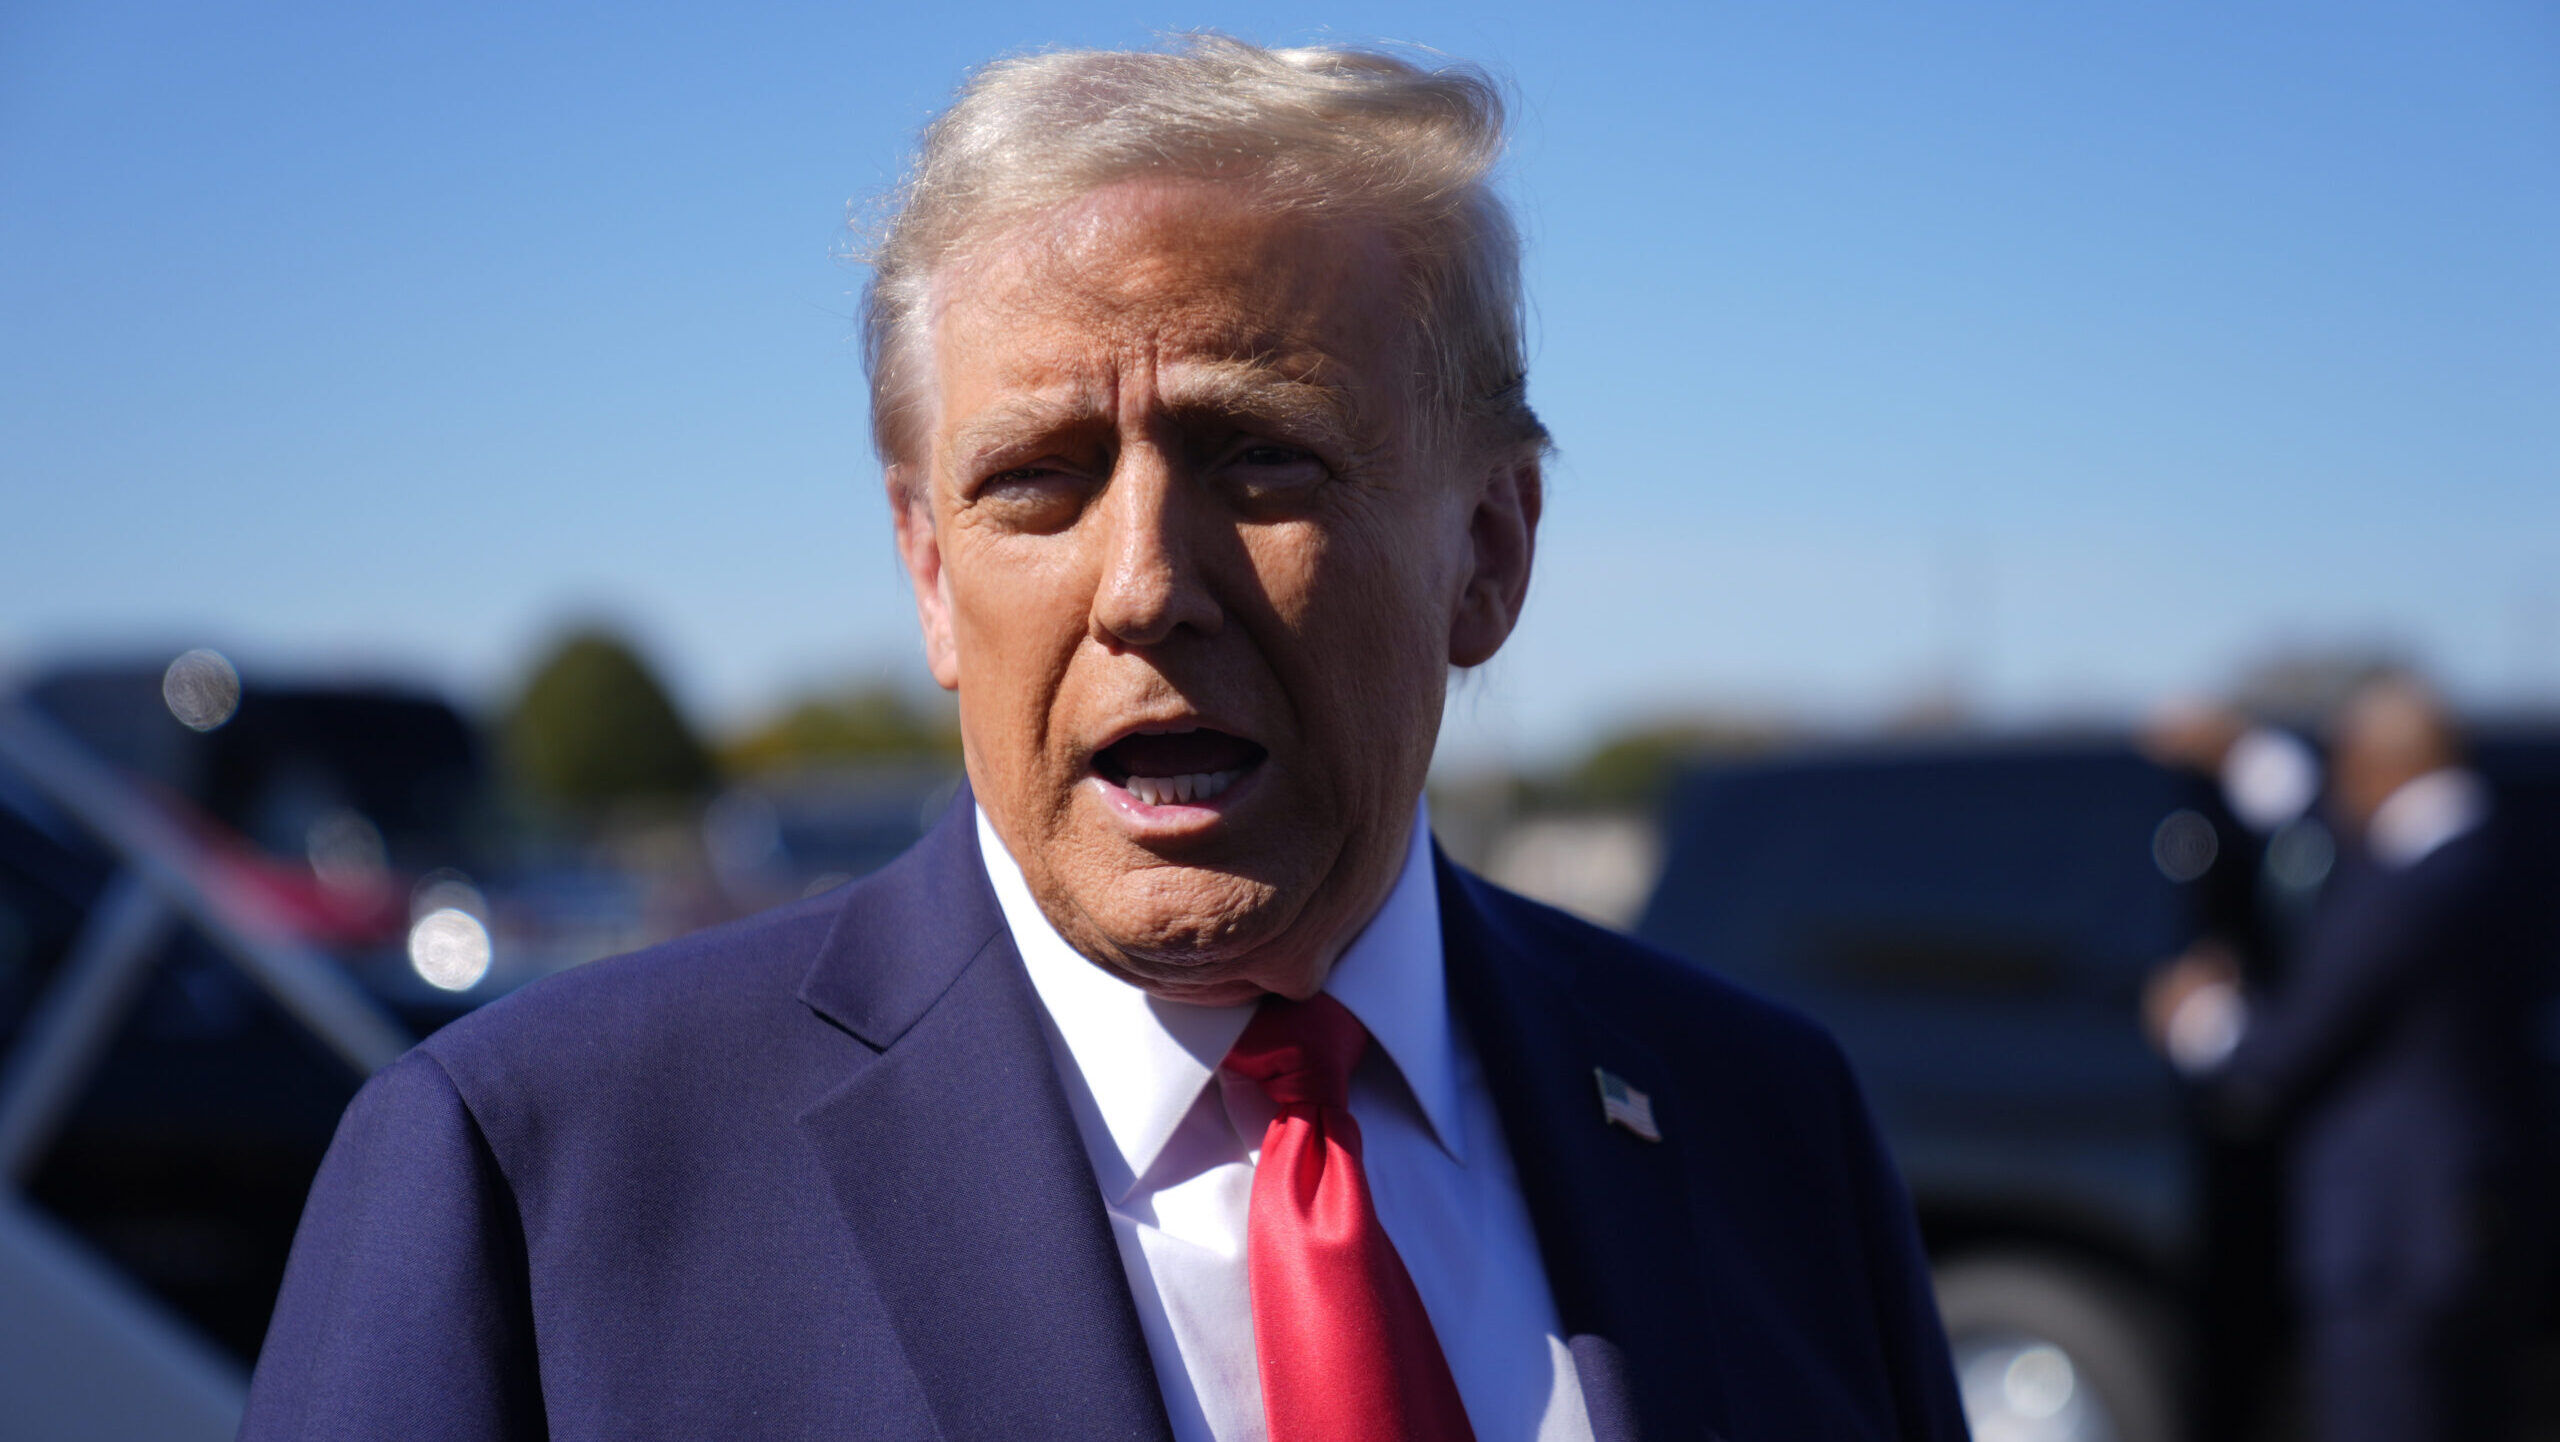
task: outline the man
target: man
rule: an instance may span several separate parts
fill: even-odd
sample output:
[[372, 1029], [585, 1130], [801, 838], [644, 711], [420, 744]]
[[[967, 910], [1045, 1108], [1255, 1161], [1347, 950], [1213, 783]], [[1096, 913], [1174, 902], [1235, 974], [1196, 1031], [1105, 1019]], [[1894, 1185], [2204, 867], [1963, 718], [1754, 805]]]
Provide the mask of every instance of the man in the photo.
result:
[[[2182, 1318], [2187, 1442], [2230, 1442], [2263, 1435], [2260, 1417], [2283, 1313], [2283, 1284], [2273, 1264], [2282, 1236], [2280, 1160], [2269, 1137], [2221, 1126], [2202, 1097], [2191, 1097], [2194, 1248]], [[2211, 785], [2203, 804], [2223, 852], [2191, 887], [2200, 933], [2187, 955], [2245, 988], [2273, 985], [2290, 940], [2273, 903], [2293, 897], [2272, 881], [2266, 855], [2282, 828], [2300, 825], [2318, 798], [2321, 762], [2309, 745], [2289, 732], [2253, 721], [2234, 707], [2198, 698], [2176, 698], [2154, 712], [2136, 738], [2147, 757]]]
[[1201, 38], [1170, 54], [1052, 54], [990, 66], [934, 126], [877, 256], [868, 330], [876, 434], [933, 675], [958, 694], [970, 789], [914, 852], [862, 884], [707, 935], [551, 979], [446, 1029], [367, 1087], [316, 1184], [243, 1429], [246, 1436], [1176, 1438], [1956, 1438], [1963, 1429], [1907, 1209], [1836, 1049], [1810, 1026], [1674, 962], [1488, 887], [1438, 858], [1420, 804], [1449, 670], [1491, 658], [1518, 616], [1529, 578], [1545, 433], [1525, 403], [1516, 238], [1489, 186], [1500, 112], [1481, 79], [1348, 50], [1272, 51]]
[[2458, 732], [2443, 705], [2417, 683], [2395, 676], [2365, 686], [2344, 709], [2333, 739], [2331, 803], [2350, 841], [2283, 984], [2251, 993], [2224, 961], [2195, 956], [2164, 972], [2147, 998], [2154, 1035], [2197, 1081], [2209, 1115], [2239, 1138], [2281, 1132], [2288, 1155], [2290, 1271], [2297, 1307], [2307, 1328], [2319, 1435], [2330, 1442], [2497, 1438], [2507, 1423], [2507, 1381], [2528, 1273], [2534, 1080], [2530, 1057], [2531, 952], [2481, 777], [2463, 767]]

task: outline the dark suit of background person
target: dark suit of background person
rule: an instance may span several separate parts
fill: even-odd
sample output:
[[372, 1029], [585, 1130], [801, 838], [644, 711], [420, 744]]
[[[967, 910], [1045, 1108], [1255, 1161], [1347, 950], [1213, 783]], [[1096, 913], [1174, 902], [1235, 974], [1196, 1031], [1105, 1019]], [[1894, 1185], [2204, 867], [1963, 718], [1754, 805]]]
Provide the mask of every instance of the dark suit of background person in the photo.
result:
[[[1041, 1035], [1040, 1013], [977, 856], [966, 793], [928, 839], [886, 871], [841, 891], [664, 947], [560, 975], [449, 1026], [365, 1088], [316, 1182], [241, 1433], [245, 1439], [1166, 1438], [1168, 1424], [1091, 1170]], [[1908, 1206], [1837, 1050], [1817, 1029], [1686, 964], [1497, 889], [1442, 861], [1438, 879], [1453, 1005], [1484, 1055], [1598, 1438], [1960, 1439], [1964, 1434]], [[1595, 1066], [1649, 1094], [1660, 1143], [1603, 1121]]]
[[[2318, 1434], [2329, 1442], [2496, 1438], [2507, 1424], [2509, 1377], [2536, 1247], [2535, 1107], [2529, 1032], [2536, 990], [2524, 913], [2478, 778], [2460, 770], [2451, 725], [2439, 704], [2406, 682], [2391, 681], [2359, 695], [2336, 731], [2334, 788], [2351, 836], [2282, 986], [2249, 999], [2247, 1019], [2227, 1057], [2199, 1073], [2204, 1099], [2222, 1124], [2243, 1132], [2280, 1131], [2286, 1153], [2288, 1271], [2307, 1342]], [[2388, 824], [2413, 815], [2430, 802], [2416, 828]]]

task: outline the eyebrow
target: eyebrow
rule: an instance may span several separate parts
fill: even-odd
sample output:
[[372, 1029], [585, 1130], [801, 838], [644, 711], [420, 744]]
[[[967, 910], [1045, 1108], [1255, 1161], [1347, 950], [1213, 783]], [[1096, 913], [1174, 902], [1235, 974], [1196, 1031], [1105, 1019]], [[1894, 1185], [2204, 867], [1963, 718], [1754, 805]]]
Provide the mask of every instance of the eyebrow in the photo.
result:
[[[1259, 421], [1286, 429], [1291, 435], [1360, 455], [1376, 448], [1365, 438], [1365, 409], [1352, 391], [1337, 385], [1290, 377], [1262, 360], [1183, 362], [1162, 375], [1163, 406], [1175, 416], [1217, 416]], [[1034, 437], [1093, 420], [1107, 409], [1107, 400], [1099, 390], [1081, 387], [1002, 398], [976, 412], [954, 429], [950, 452], [957, 457], [979, 457]]]
[[1086, 419], [1102, 408], [1088, 391], [1012, 396], [983, 407], [957, 426], [951, 440], [951, 453], [957, 457], [975, 458], [1011, 445], [1028, 435], [1042, 435]]
[[1330, 443], [1345, 450], [1362, 449], [1367, 417], [1357, 395], [1346, 387], [1288, 376], [1264, 361], [1223, 361], [1186, 364], [1165, 376], [1163, 388], [1168, 406], [1178, 414], [1211, 414], [1249, 418], [1285, 426], [1295, 434]]

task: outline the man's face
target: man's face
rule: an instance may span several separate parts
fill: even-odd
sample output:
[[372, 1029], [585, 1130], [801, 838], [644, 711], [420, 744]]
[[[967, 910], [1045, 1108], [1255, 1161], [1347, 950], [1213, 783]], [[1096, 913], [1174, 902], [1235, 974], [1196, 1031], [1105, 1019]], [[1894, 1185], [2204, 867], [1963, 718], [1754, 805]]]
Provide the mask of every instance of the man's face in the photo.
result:
[[915, 476], [898, 525], [937, 679], [956, 690], [973, 787], [1053, 924], [1084, 953], [1160, 995], [1210, 1002], [1310, 991], [1394, 882], [1437, 731], [1448, 664], [1484, 661], [1506, 635], [1525, 587], [1537, 504], [1535, 461], [1469, 464], [1414, 453], [1408, 383], [1414, 365], [1393, 253], [1373, 230], [1276, 218], [1227, 186], [1128, 184], [1105, 189], [994, 242], [938, 278], [930, 474]]
[[2429, 703], [2396, 687], [2372, 687], [2349, 700], [2332, 734], [2330, 802], [2336, 818], [2354, 832], [2368, 827], [2379, 808], [2400, 786], [2438, 768], [2459, 763], [2459, 749], [2448, 719]]

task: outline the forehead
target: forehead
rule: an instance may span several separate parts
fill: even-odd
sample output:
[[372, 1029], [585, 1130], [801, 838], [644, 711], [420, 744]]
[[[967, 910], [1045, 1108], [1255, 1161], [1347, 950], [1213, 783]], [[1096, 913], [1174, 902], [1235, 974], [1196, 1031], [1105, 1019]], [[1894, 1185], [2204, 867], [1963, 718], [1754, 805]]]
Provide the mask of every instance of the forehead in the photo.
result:
[[1056, 208], [978, 248], [939, 278], [935, 299], [935, 369], [945, 422], [996, 391], [1123, 388], [1137, 369], [1156, 376], [1191, 368], [1232, 374], [1241, 366], [1291, 379], [1367, 390], [1400, 374], [1403, 339], [1394, 251], [1379, 228], [1282, 213], [1228, 187], [1194, 182], [1117, 184]]

